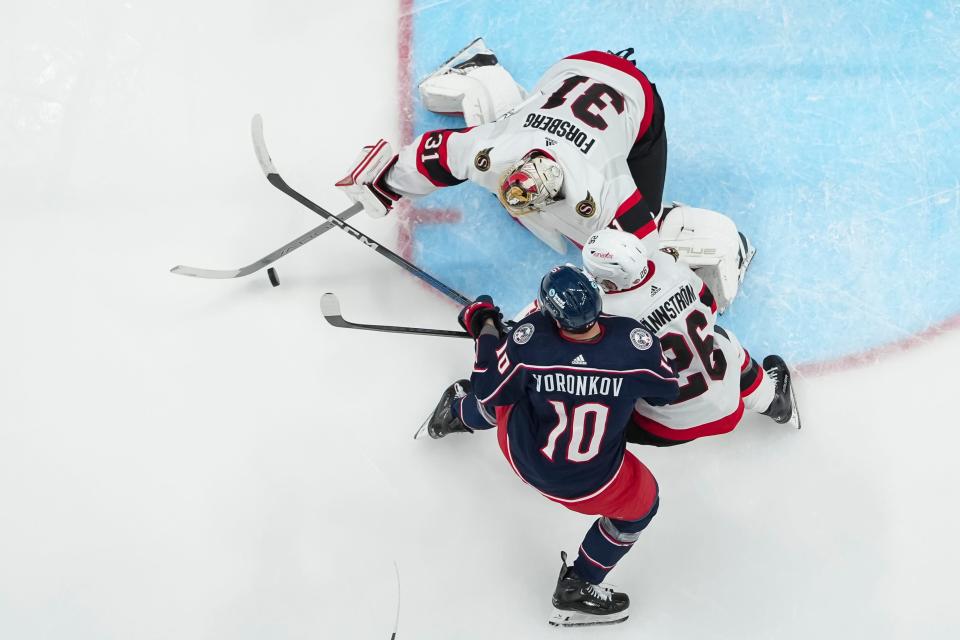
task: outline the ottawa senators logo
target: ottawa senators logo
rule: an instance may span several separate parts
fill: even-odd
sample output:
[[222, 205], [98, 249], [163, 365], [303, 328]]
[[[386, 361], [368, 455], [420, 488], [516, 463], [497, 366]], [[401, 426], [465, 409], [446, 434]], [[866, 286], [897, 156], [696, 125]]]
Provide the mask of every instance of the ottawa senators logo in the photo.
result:
[[491, 165], [490, 152], [494, 147], [484, 149], [477, 153], [474, 160], [474, 164], [477, 170], [482, 171], [488, 171]]
[[576, 212], [582, 217], [588, 218], [594, 215], [596, 211], [596, 203], [588, 191], [586, 198], [577, 203], [575, 207]]

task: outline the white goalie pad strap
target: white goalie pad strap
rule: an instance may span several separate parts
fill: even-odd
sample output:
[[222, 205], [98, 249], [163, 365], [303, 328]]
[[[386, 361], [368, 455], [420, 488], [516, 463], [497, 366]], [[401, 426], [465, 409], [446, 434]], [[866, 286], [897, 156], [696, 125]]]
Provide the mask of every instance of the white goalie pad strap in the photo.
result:
[[462, 113], [469, 127], [494, 121], [524, 99], [526, 94], [502, 65], [496, 65], [472, 68], [464, 72], [453, 70], [430, 76], [419, 85], [420, 94], [423, 105], [430, 111], [449, 114]]
[[659, 229], [659, 247], [671, 247], [678, 252], [680, 260], [690, 266], [707, 285], [715, 296], [719, 310], [724, 310], [732, 301], [737, 293], [740, 279], [739, 255], [740, 239], [736, 226], [730, 218], [716, 211], [678, 205], [667, 214]]

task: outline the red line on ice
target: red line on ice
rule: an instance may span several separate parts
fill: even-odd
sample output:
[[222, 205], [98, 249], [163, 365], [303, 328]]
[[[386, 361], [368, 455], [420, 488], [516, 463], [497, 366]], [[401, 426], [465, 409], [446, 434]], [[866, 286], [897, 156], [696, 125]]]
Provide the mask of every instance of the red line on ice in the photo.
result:
[[[399, 106], [399, 125], [401, 145], [409, 144], [414, 138], [413, 121], [413, 103], [411, 90], [413, 25], [413, 10], [414, 0], [399, 0], [397, 91], [397, 102]], [[414, 230], [420, 224], [437, 224], [461, 221], [461, 213], [456, 210], [433, 210], [416, 207], [409, 199], [404, 199], [397, 205], [395, 213], [398, 223], [397, 252], [406, 259], [412, 261], [414, 246]]]

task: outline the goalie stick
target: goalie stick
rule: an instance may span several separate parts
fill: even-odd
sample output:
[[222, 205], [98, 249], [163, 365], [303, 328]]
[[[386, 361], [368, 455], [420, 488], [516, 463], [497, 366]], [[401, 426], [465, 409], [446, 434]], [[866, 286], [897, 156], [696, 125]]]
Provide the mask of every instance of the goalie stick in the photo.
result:
[[354, 323], [345, 319], [342, 314], [339, 301], [336, 295], [332, 293], [325, 293], [321, 299], [321, 311], [328, 323], [335, 327], [342, 328], [385, 332], [440, 336], [450, 337], [469, 338], [469, 334], [463, 331], [446, 330], [425, 328]]
[[364, 234], [352, 226], [336, 217], [289, 186], [279, 174], [266, 147], [263, 134], [263, 121], [259, 113], [252, 118], [251, 129], [254, 149], [261, 167], [269, 182], [279, 190], [337, 226], [350, 235], [415, 276], [426, 282], [439, 291], [461, 305], [468, 305], [471, 301], [458, 292]]
[[[169, 270], [173, 273], [186, 276], [214, 279], [225, 279], [243, 277], [251, 274], [271, 264], [291, 252], [301, 247], [336, 226], [333, 222], [328, 220], [260, 259], [248, 265], [237, 269], [225, 270], [204, 269], [183, 265], [178, 265]], [[359, 202], [355, 204], [335, 216], [341, 220], [347, 220], [363, 209]]]

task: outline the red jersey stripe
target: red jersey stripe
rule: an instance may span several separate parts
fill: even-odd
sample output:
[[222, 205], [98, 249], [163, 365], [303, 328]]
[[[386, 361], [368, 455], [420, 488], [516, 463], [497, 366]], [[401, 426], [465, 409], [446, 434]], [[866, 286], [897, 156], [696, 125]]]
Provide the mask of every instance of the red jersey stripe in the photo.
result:
[[636, 412], [633, 413], [632, 420], [638, 427], [651, 434], [667, 440], [684, 441], [706, 436], [718, 435], [730, 432], [737, 426], [743, 414], [745, 408], [742, 400], [739, 400], [737, 409], [730, 415], [711, 422], [687, 428], [671, 428]]
[[635, 65], [621, 57], [606, 52], [593, 50], [571, 55], [564, 59], [582, 60], [610, 67], [631, 76], [641, 84], [644, 97], [644, 111], [636, 138], [641, 138], [649, 128], [652, 119], [653, 109], [653, 89], [648, 79]]
[[617, 209], [615, 214], [615, 218], [619, 218], [642, 200], [642, 196], [639, 190], [635, 190]]

